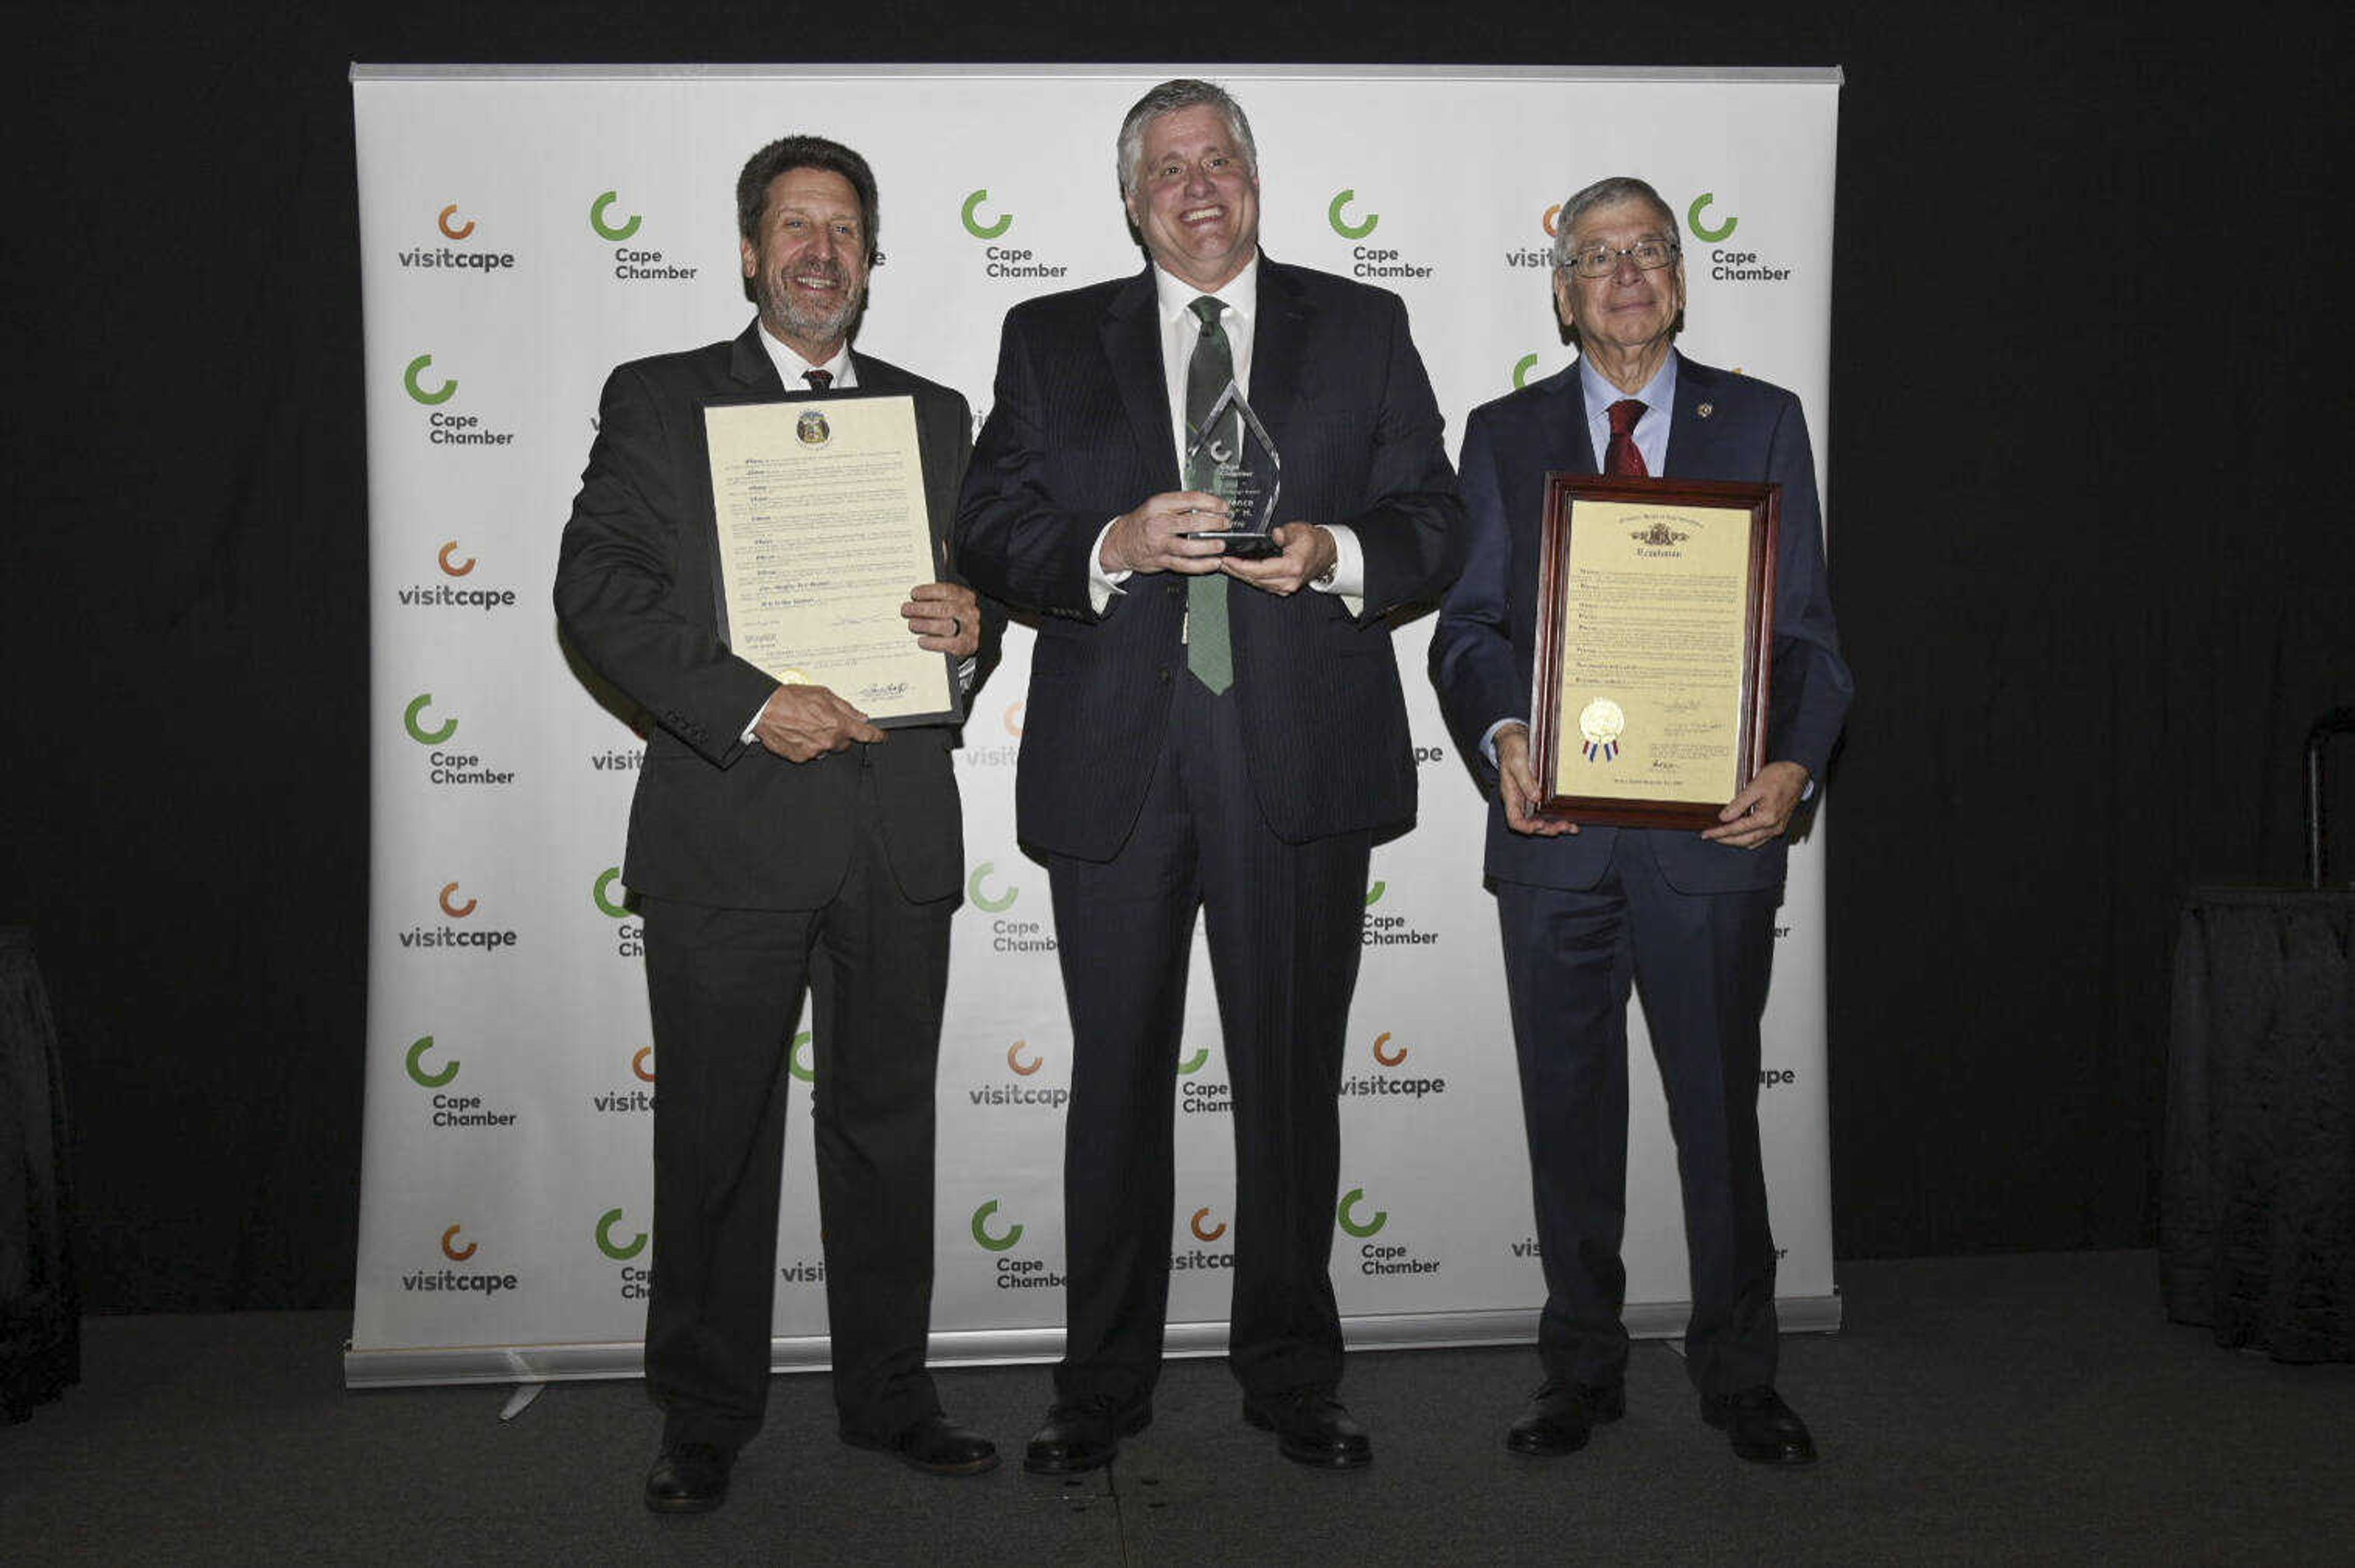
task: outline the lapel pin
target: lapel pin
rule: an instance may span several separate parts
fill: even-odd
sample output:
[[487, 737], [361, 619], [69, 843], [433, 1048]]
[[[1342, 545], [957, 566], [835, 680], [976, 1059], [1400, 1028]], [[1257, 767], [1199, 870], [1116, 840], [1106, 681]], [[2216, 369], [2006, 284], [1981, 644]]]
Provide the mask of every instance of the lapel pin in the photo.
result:
[[1696, 407], [1696, 416], [1702, 419], [1707, 419], [1712, 416], [1714, 411], [1713, 404], [1709, 402], [1702, 402]]

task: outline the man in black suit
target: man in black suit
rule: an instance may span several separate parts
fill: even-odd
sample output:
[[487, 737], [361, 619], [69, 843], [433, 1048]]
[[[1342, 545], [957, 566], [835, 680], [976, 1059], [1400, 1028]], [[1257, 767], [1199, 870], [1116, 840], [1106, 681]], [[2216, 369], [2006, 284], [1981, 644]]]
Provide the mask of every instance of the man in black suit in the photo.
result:
[[[1429, 669], [1464, 754], [1486, 759], [1495, 789], [1485, 868], [1497, 899], [1534, 1183], [1535, 1217], [1549, 1293], [1539, 1332], [1545, 1379], [1506, 1435], [1511, 1450], [1538, 1457], [1571, 1453], [1623, 1412], [1627, 1338], [1623, 1323], [1627, 999], [1639, 986], [1677, 1146], [1693, 1296], [1685, 1360], [1708, 1422], [1728, 1429], [1736, 1453], [1761, 1463], [1802, 1464], [1816, 1457], [1811, 1435], [1776, 1392], [1775, 1272], [1756, 1117], [1761, 1031], [1791, 816], [1831, 752], [1852, 692], [1828, 598], [1811, 447], [1798, 399], [1778, 387], [1685, 358], [1673, 347], [1687, 298], [1676, 216], [1644, 181], [1618, 176], [1585, 187], [1561, 207], [1551, 275], [1557, 310], [1581, 347], [1577, 364], [1473, 412], [1463, 453], [1465, 560], [1431, 643]], [[1578, 826], [1534, 813], [1543, 796], [1529, 739], [1541, 516], [1548, 471], [1777, 483], [1782, 486], [1766, 764], [1704, 832]]]
[[[1118, 170], [1128, 217], [1152, 260], [1141, 274], [1020, 304], [1007, 315], [993, 410], [980, 437], [960, 513], [960, 560], [984, 592], [1041, 613], [1018, 777], [1018, 836], [1049, 867], [1076, 1055], [1064, 1149], [1069, 1329], [1052, 1410], [1025, 1454], [1028, 1469], [1057, 1474], [1101, 1467], [1147, 1420], [1162, 1349], [1172, 1215], [1172, 1108], [1193, 922], [1204, 909], [1234, 1102], [1237, 1182], [1231, 1356], [1252, 1424], [1274, 1430], [1286, 1457], [1336, 1468], [1367, 1463], [1369, 1440], [1336, 1398], [1342, 1343], [1328, 1264], [1338, 1173], [1337, 1096], [1372, 836], [1411, 821], [1415, 801], [1411, 746], [1386, 615], [1444, 588], [1448, 534], [1460, 516], [1435, 402], [1397, 296], [1260, 255], [1255, 149], [1241, 109], [1212, 84], [1181, 80], [1158, 86], [1129, 112], [1118, 142]], [[1244, 560], [1218, 538], [1231, 515], [1206, 464], [1181, 475], [1182, 454], [1230, 379], [1244, 393], [1281, 456], [1275, 553]], [[1238, 439], [1231, 417], [1208, 432], [1221, 444]]]
[[924, 1366], [933, 1256], [934, 1078], [953, 914], [964, 874], [961, 820], [946, 725], [883, 729], [825, 686], [783, 683], [733, 653], [718, 630], [719, 563], [701, 406], [706, 400], [854, 389], [911, 396], [941, 580], [914, 587], [900, 612], [920, 647], [953, 656], [968, 688], [995, 662], [998, 622], [948, 568], [945, 535], [969, 450], [969, 409], [959, 394], [848, 348], [878, 256], [876, 185], [863, 157], [824, 138], [794, 135], [761, 149], [737, 185], [742, 274], [760, 317], [734, 340], [620, 366], [604, 387], [599, 432], [563, 539], [554, 599], [564, 634], [594, 668], [655, 721], [632, 810], [623, 880], [641, 902], [659, 1083], [655, 1110], [655, 1244], [645, 1350], [649, 1391], [666, 1413], [662, 1449], [644, 1494], [656, 1512], [701, 1511], [719, 1505], [736, 1450], [760, 1427], [766, 1399], [788, 1056], [805, 987], [815, 994], [813, 1119], [840, 1436], [941, 1474], [975, 1474], [996, 1463], [988, 1440], [945, 1419]]

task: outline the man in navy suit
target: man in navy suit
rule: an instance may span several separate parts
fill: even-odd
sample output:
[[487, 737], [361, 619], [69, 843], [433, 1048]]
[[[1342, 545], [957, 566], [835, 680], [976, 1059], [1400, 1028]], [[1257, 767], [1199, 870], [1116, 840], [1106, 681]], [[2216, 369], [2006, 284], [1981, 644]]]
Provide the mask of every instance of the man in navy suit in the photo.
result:
[[[1676, 216], [1647, 184], [1621, 176], [1589, 186], [1562, 206], [1554, 246], [1553, 296], [1582, 355], [1572, 367], [1475, 411], [1463, 450], [1466, 554], [1430, 646], [1430, 670], [1449, 724], [1466, 755], [1487, 761], [1495, 787], [1485, 865], [1497, 899], [1548, 1295], [1539, 1337], [1544, 1380], [1506, 1436], [1515, 1453], [1566, 1455], [1624, 1411], [1626, 1006], [1632, 982], [1641, 991], [1676, 1139], [1692, 1280], [1686, 1362], [1709, 1423], [1728, 1429], [1736, 1453], [1762, 1463], [1803, 1464], [1816, 1457], [1810, 1434], [1775, 1391], [1774, 1251], [1769, 1229], [1756, 1114], [1760, 1036], [1791, 816], [1832, 750], [1852, 690], [1828, 597], [1812, 455], [1799, 401], [1786, 390], [1682, 357], [1673, 347], [1686, 301]], [[1781, 485], [1767, 764], [1702, 833], [1574, 826], [1534, 814], [1543, 795], [1529, 742], [1540, 523], [1547, 471], [1777, 483]]]
[[788, 1054], [805, 987], [815, 996], [813, 1123], [840, 1436], [937, 1474], [976, 1474], [996, 1464], [990, 1442], [944, 1417], [925, 1366], [933, 1253], [934, 1079], [952, 924], [963, 876], [961, 818], [947, 724], [882, 729], [823, 684], [780, 680], [731, 651], [717, 622], [719, 569], [701, 407], [708, 401], [853, 390], [910, 397], [941, 581], [913, 586], [900, 612], [918, 646], [954, 656], [969, 690], [994, 663], [1002, 613], [983, 607], [946, 563], [946, 536], [967, 453], [970, 412], [958, 393], [850, 348], [877, 254], [877, 193], [870, 167], [855, 150], [816, 136], [787, 136], [754, 154], [737, 183], [742, 279], [760, 317], [734, 340], [620, 366], [605, 384], [598, 434], [562, 541], [554, 602], [571, 645], [655, 720], [633, 803], [623, 879], [640, 904], [659, 1081], [654, 1115], [655, 1247], [644, 1353], [648, 1390], [666, 1413], [662, 1449], [644, 1490], [655, 1512], [705, 1511], [722, 1502], [735, 1453], [761, 1426], [767, 1394]]
[[[1251, 1424], [1275, 1431], [1287, 1458], [1335, 1468], [1368, 1463], [1370, 1443], [1337, 1399], [1342, 1341], [1328, 1267], [1338, 1172], [1337, 1092], [1371, 838], [1412, 818], [1414, 768], [1387, 615], [1443, 591], [1459, 508], [1440, 417], [1400, 299], [1385, 291], [1273, 261], [1259, 253], [1256, 150], [1240, 105], [1212, 84], [1181, 80], [1158, 86], [1129, 112], [1117, 145], [1127, 216], [1152, 261], [1141, 274], [1022, 304], [1007, 315], [992, 411], [979, 437], [960, 513], [960, 560], [982, 592], [1040, 613], [1018, 780], [1018, 834], [1049, 867], [1075, 1056], [1065, 1151], [1068, 1340], [1051, 1411], [1025, 1454], [1028, 1469], [1058, 1474], [1098, 1467], [1147, 1420], [1161, 1355], [1172, 1222], [1172, 1112], [1193, 923], [1203, 909], [1232, 1087], [1237, 1180], [1231, 1358]], [[1232, 514], [1210, 468], [1182, 464], [1199, 423], [1223, 443], [1236, 435], [1211, 406], [1230, 380], [1247, 397], [1281, 457], [1276, 553], [1245, 560], [1218, 537]]]

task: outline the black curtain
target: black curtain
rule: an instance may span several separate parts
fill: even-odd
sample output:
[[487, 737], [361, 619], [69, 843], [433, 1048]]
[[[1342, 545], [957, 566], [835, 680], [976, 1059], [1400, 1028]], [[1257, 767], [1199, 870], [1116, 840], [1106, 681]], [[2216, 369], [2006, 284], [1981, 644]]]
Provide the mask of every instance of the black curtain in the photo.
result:
[[[2199, 30], [2025, 6], [1911, 16], [1872, 5], [1555, 7], [1338, 3], [1120, 14], [1097, 5], [880, 5], [826, 16], [738, 5], [372, 5], [325, 0], [243, 18], [117, 5], [17, 16], [5, 27], [16, 295], [6, 313], [11, 537], [0, 613], [14, 720], [0, 798], [0, 920], [36, 927], [76, 1117], [86, 1300], [105, 1310], [340, 1305], [352, 1286], [363, 1025], [368, 620], [356, 215], [348, 61], [1158, 60], [1187, 56], [1206, 16], [1227, 59], [1249, 61], [1844, 65], [1829, 444], [1834, 590], [1861, 691], [1828, 797], [1836, 1244], [1845, 1257], [2150, 1241], [2171, 912], [2196, 879], [2293, 879], [2300, 868], [2296, 743], [2315, 710], [2355, 699], [2354, 552], [2340, 489], [2350, 337], [2344, 262], [2355, 236], [2338, 91], [2349, 61], [2330, 12], [2239, 6]], [[1565, 187], [1590, 176], [1576, 151], [1465, 146], [1463, 158], [1545, 158]]]

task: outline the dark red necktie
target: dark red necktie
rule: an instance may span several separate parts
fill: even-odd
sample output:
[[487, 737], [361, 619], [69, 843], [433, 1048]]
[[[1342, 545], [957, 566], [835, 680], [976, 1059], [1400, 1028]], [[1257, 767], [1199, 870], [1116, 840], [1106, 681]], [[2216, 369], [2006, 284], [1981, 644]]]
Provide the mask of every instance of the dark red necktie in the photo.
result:
[[1614, 403], [1606, 410], [1611, 426], [1604, 472], [1612, 476], [1636, 477], [1648, 476], [1648, 469], [1634, 438], [1634, 429], [1646, 408], [1640, 400], [1625, 399]]
[[[832, 372], [822, 369], [813, 369], [804, 372], [804, 378], [815, 391], [824, 392], [829, 389], [833, 379]], [[1641, 472], [1639, 460], [1639, 466], [1636, 472]]]

